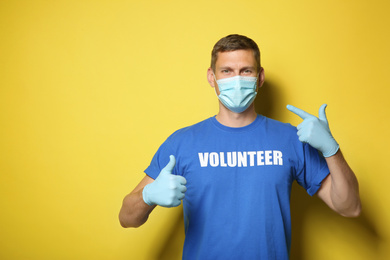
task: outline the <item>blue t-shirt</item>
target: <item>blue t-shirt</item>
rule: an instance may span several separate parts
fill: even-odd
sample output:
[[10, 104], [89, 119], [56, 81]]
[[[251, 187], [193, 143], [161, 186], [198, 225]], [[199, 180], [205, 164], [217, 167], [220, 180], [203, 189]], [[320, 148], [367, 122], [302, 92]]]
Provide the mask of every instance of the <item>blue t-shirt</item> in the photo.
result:
[[182, 259], [288, 259], [291, 241], [290, 199], [291, 187], [294, 180], [304, 187], [310, 195], [314, 195], [329, 172], [326, 162], [316, 149], [298, 140], [295, 127], [258, 115], [255, 121], [249, 125], [241, 128], [233, 128], [222, 125], [213, 117], [175, 132], [160, 146], [145, 173], [155, 179], [168, 162], [171, 154], [177, 158], [173, 174], [185, 176], [187, 183], [187, 190], [183, 203], [185, 227], [185, 239]]

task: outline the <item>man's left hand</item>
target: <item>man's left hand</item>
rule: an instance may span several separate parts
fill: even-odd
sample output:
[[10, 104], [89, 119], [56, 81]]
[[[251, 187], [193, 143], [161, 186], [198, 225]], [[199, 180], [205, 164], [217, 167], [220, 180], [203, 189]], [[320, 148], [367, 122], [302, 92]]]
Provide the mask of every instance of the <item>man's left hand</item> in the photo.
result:
[[319, 108], [319, 118], [291, 105], [287, 105], [287, 109], [300, 117], [304, 120], [302, 123], [297, 126], [299, 140], [309, 144], [313, 147], [317, 149], [322, 153], [324, 157], [329, 157], [337, 153], [339, 146], [333, 137], [329, 128], [328, 122], [326, 116], [325, 109], [328, 105], [324, 104]]

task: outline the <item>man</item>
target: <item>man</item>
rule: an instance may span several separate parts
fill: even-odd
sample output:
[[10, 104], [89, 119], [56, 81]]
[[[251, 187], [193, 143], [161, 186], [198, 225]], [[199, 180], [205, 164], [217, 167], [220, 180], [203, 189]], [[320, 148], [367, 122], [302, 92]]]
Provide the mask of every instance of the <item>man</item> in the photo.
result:
[[332, 136], [329, 129], [325, 113], [325, 105], [321, 106], [318, 118], [292, 106], [286, 107], [304, 120], [297, 128], [256, 114], [253, 102], [258, 90], [264, 82], [264, 71], [260, 64], [260, 52], [255, 42], [245, 36], [237, 35], [229, 35], [218, 41], [213, 48], [211, 66], [207, 72], [208, 83], [214, 88], [219, 99], [219, 111], [217, 115], [192, 126], [181, 129], [172, 134], [160, 147], [145, 172], [147, 174], [133, 191], [125, 197], [119, 217], [123, 227], [137, 227], [145, 223], [149, 215], [156, 206], [173, 207], [183, 204], [186, 237], [183, 252], [183, 259], [288, 259], [291, 241], [290, 197], [292, 183], [295, 179], [311, 195], [317, 194], [329, 207], [343, 216], [354, 217], [359, 215], [361, 206], [359, 196], [357, 179], [342, 156], [339, 146]]

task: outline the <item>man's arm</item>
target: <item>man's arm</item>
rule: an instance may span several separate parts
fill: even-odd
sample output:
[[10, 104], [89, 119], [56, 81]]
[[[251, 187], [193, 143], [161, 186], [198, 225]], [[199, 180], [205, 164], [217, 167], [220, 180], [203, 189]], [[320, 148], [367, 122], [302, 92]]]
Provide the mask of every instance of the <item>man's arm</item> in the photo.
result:
[[332, 209], [343, 216], [354, 217], [358, 216], [361, 211], [361, 204], [359, 196], [359, 191], [357, 178], [345, 160], [339, 148], [338, 144], [333, 137], [330, 131], [328, 122], [325, 111], [326, 106], [324, 103], [319, 110], [319, 118], [289, 104], [286, 108], [303, 119], [303, 122], [297, 126], [298, 131], [297, 133], [300, 141], [309, 144], [320, 151], [324, 156], [328, 166], [330, 173], [322, 182], [321, 186], [317, 193], [318, 196]]
[[317, 193], [318, 197], [322, 199], [329, 207], [341, 215], [347, 217], [356, 217], [360, 215], [361, 211], [361, 204], [359, 194], [358, 180], [344, 158], [340, 150], [335, 155], [325, 158], [329, 168], [330, 174], [323, 181], [320, 188]]
[[145, 223], [148, 218], [150, 213], [152, 212], [156, 205], [150, 206], [144, 202], [142, 193], [144, 187], [148, 184], [152, 183], [154, 180], [150, 177], [147, 174], [136, 187], [135, 187], [133, 191], [124, 198], [121, 209], [119, 215], [119, 220], [121, 225], [126, 228], [129, 227], [138, 227]]
[[123, 227], [138, 227], [146, 222], [150, 214], [155, 207], [157, 205], [165, 207], [176, 207], [181, 204], [181, 200], [185, 197], [186, 187], [186, 180], [183, 176], [179, 176], [172, 174], [173, 169], [176, 163], [175, 157], [171, 154], [169, 163], [163, 168], [156, 179], [146, 176], [143, 179], [131, 193], [124, 198], [122, 207], [120, 211], [119, 218], [120, 222]]

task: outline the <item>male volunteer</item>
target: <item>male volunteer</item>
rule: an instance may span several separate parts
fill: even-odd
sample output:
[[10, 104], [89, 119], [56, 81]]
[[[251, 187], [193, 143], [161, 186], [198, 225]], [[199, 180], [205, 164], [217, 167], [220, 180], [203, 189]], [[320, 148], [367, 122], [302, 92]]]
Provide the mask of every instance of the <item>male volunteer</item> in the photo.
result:
[[260, 52], [256, 43], [247, 37], [239, 35], [230, 35], [218, 41], [212, 52], [211, 66], [207, 72], [208, 81], [215, 90], [219, 100], [219, 111], [217, 115], [192, 126], [181, 129], [172, 134], [160, 147], [145, 171], [146, 175], [134, 190], [125, 197], [119, 216], [122, 227], [137, 227], [144, 224], [155, 206], [174, 207], [183, 204], [185, 227], [185, 239], [182, 259], [288, 259], [291, 241], [290, 196], [292, 183], [295, 179], [311, 195], [317, 194], [330, 208], [342, 215], [352, 217], [359, 215], [361, 206], [359, 196], [357, 179], [343, 157], [338, 144], [331, 134], [325, 113], [325, 105], [321, 106], [318, 118], [292, 106], [286, 107], [304, 120], [297, 128], [256, 114], [253, 102], [258, 90], [264, 82], [264, 71], [260, 64]]

